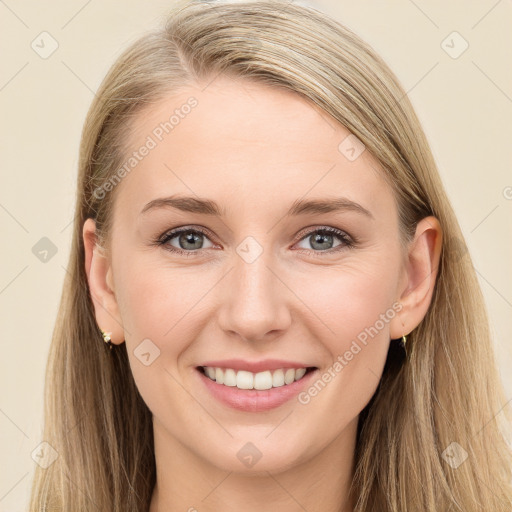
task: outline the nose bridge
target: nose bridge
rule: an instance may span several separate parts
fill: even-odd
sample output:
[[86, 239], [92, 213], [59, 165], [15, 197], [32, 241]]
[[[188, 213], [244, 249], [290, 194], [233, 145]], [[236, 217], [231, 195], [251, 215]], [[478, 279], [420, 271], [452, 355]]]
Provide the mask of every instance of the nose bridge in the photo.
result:
[[284, 295], [285, 287], [280, 281], [273, 270], [273, 259], [270, 249], [263, 250], [263, 246], [253, 237], [247, 237], [236, 247], [236, 251], [233, 255], [233, 269], [226, 284], [227, 289], [222, 302], [220, 320], [222, 329], [236, 332], [245, 339], [256, 340], [263, 337], [269, 332], [286, 328], [289, 318]]

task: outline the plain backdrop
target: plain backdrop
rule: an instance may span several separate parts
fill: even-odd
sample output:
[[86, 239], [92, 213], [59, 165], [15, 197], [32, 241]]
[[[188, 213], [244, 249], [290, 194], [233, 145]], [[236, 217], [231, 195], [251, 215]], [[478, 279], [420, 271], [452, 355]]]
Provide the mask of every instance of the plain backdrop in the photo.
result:
[[[149, 29], [162, 25], [172, 1], [137, 1], [62, 0], [50, 2], [0, 0], [1, 67], [0, 71], [1, 143], [0, 219], [2, 245], [0, 275], [1, 351], [0, 446], [0, 511], [25, 511], [35, 464], [31, 456], [41, 440], [44, 371], [70, 249], [80, 133], [87, 109], [106, 71], [126, 46]], [[431, 145], [443, 181], [461, 224], [488, 306], [499, 365], [508, 399], [512, 397], [512, 318], [512, 172], [512, 68], [509, 64], [512, 46], [512, 4], [505, 0], [460, 1], [382, 0], [345, 1], [325, 0], [317, 2], [303, 2], [328, 12], [371, 44], [395, 72], [415, 107]], [[41, 246], [48, 250], [46, 261], [41, 260]]]

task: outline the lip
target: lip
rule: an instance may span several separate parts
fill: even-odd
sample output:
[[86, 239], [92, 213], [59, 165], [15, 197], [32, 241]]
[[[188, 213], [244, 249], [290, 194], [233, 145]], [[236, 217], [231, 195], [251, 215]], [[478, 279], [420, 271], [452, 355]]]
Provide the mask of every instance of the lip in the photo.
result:
[[224, 369], [232, 369], [239, 372], [241, 370], [256, 373], [268, 370], [273, 371], [273, 370], [291, 368], [297, 369], [315, 367], [312, 364], [275, 359], [268, 359], [260, 361], [247, 361], [240, 359], [231, 359], [227, 360], [208, 361], [201, 364], [202, 367], [216, 367]]
[[[264, 412], [279, 407], [299, 394], [317, 375], [319, 371], [318, 368], [308, 371], [301, 379], [290, 384], [266, 390], [244, 390], [219, 384], [209, 378], [197, 367], [195, 371], [200, 379], [203, 383], [210, 394], [221, 403], [234, 409], [246, 412]], [[305, 367], [300, 365], [295, 368]]]

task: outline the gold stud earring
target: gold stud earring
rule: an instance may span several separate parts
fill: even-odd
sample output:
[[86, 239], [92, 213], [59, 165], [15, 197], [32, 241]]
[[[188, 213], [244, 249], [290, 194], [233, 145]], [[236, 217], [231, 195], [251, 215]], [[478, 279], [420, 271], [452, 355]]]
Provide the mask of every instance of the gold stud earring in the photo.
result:
[[101, 332], [105, 343], [109, 346], [110, 350], [112, 350], [112, 346], [111, 339], [112, 332], [106, 332], [101, 329], [100, 330]]

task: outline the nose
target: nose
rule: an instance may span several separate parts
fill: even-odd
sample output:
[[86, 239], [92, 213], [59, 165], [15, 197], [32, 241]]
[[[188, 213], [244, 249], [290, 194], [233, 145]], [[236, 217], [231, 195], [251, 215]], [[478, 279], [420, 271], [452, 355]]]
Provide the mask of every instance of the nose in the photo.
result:
[[255, 261], [249, 262], [238, 256], [234, 255], [234, 267], [224, 280], [220, 298], [220, 308], [218, 314], [218, 319], [220, 327], [227, 335], [249, 341], [259, 341], [274, 339], [283, 333], [289, 326], [291, 322], [290, 310], [287, 302], [293, 295], [287, 287], [279, 278], [271, 266], [271, 262], [262, 254]]

